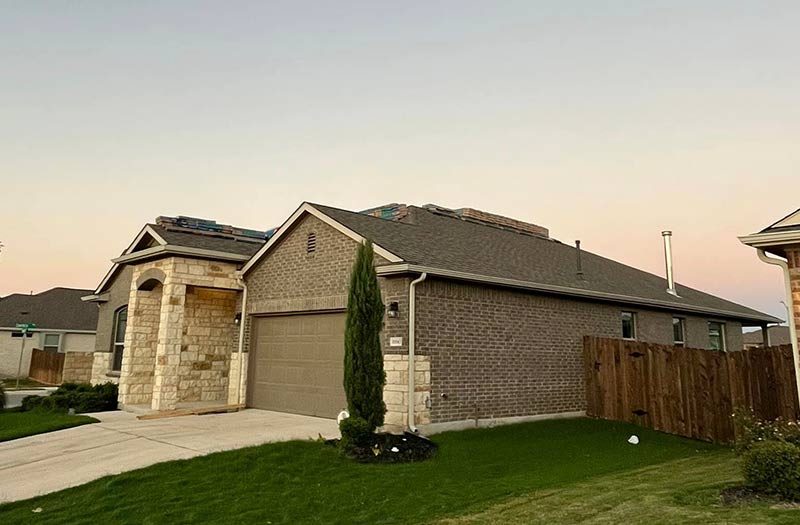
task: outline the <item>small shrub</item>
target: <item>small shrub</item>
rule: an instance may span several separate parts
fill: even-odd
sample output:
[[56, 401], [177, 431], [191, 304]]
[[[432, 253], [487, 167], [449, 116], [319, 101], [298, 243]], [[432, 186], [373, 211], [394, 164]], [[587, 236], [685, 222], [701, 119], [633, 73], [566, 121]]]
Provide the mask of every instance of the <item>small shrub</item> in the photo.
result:
[[765, 441], [754, 445], [744, 454], [743, 465], [743, 471], [746, 482], [759, 492], [776, 495], [786, 500], [800, 500], [800, 448], [790, 443], [779, 441]]
[[353, 447], [367, 447], [372, 445], [372, 441], [374, 434], [372, 425], [364, 419], [356, 416], [352, 416], [341, 421], [340, 426], [341, 437], [340, 446], [345, 449]]
[[77, 413], [85, 413], [116, 410], [117, 404], [118, 386], [112, 383], [96, 385], [67, 383], [62, 385], [52, 395], [43, 397], [35, 396], [28, 396], [22, 400], [23, 411], [38, 410], [53, 412], [67, 412], [71, 407]]
[[5, 392], [1, 381], [0, 384], [0, 410], [3, 410], [5, 407]]
[[770, 441], [789, 442], [800, 446], [800, 425], [796, 422], [779, 418], [772, 421], [759, 421], [750, 410], [737, 410], [733, 416], [734, 423], [738, 430], [736, 442], [736, 450], [738, 454], [743, 454], [755, 445], [762, 442]]

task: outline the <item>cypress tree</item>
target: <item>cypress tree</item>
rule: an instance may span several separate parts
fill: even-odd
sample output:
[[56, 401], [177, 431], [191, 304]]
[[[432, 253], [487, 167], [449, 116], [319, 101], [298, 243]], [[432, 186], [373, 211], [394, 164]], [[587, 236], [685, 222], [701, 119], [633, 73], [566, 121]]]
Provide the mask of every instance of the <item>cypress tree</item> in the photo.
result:
[[380, 332], [383, 320], [384, 310], [374, 264], [374, 257], [372, 243], [367, 241], [360, 245], [352, 271], [350, 283], [346, 318], [345, 339], [344, 384], [350, 416], [364, 419], [373, 430], [384, 424], [385, 405], [383, 401], [383, 389], [385, 382], [382, 351], [380, 343]]

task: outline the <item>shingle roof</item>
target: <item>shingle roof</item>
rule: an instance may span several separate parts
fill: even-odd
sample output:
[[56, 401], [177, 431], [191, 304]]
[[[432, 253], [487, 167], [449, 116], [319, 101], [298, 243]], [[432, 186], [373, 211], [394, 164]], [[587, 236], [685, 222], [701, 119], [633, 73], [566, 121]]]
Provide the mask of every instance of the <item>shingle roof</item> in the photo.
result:
[[412, 264], [497, 278], [611, 294], [665, 303], [679, 311], [688, 307], [734, 314], [743, 320], [778, 322], [776, 318], [730, 301], [678, 284], [679, 298], [666, 292], [667, 285], [664, 278], [582, 250], [583, 280], [576, 273], [576, 248], [548, 238], [511, 231], [434, 212], [424, 208], [410, 206], [406, 222], [397, 222], [321, 205], [311, 204], [318, 210]]
[[[0, 327], [7, 328], [13, 328], [18, 323], [35, 323], [38, 329], [45, 329], [95, 331], [97, 327], [98, 309], [96, 304], [81, 301], [81, 297], [92, 293], [92, 290], [64, 288], [58, 287], [34, 295], [14, 294], [0, 298]], [[21, 312], [28, 312], [25, 316]]]
[[[769, 333], [770, 343], [773, 345], [782, 345], [791, 344], [790, 330], [788, 326], [771, 326], [769, 329]], [[761, 344], [763, 341], [763, 336], [762, 331], [758, 330], [753, 332], [748, 332], [743, 334], [743, 342], [746, 344]]]
[[182, 231], [153, 224], [148, 225], [169, 244], [174, 245], [229, 253], [251, 257], [261, 248], [265, 241], [260, 241], [255, 239], [221, 235], [216, 235], [204, 232]]

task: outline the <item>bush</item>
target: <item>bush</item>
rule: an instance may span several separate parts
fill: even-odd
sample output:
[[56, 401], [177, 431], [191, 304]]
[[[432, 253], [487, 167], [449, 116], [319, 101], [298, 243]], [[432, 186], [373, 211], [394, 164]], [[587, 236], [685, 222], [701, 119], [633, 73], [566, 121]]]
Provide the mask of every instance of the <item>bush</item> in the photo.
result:
[[374, 264], [373, 243], [366, 241], [359, 246], [356, 260], [352, 269], [347, 307], [345, 334], [344, 385], [349, 412], [352, 417], [357, 417], [369, 423], [371, 431], [384, 424], [385, 407], [383, 396], [385, 377], [383, 366], [383, 356], [380, 339], [384, 310]]
[[5, 407], [5, 394], [4, 389], [2, 385], [2, 382], [0, 382], [0, 410], [3, 410]]
[[742, 454], [757, 444], [766, 441], [774, 441], [785, 442], [800, 445], [800, 425], [796, 422], [779, 418], [772, 421], [759, 421], [750, 410], [738, 410], [733, 415], [734, 423], [738, 430], [736, 442], [736, 452]]
[[790, 443], [778, 441], [765, 441], [754, 445], [744, 454], [743, 471], [746, 482], [759, 492], [776, 495], [788, 500], [800, 500], [800, 448]]
[[362, 418], [356, 416], [352, 416], [341, 421], [339, 426], [342, 437], [340, 442], [340, 446], [345, 449], [353, 447], [367, 447], [371, 446], [374, 435], [374, 428], [369, 422]]
[[38, 410], [52, 412], [67, 412], [71, 407], [77, 413], [85, 413], [116, 410], [117, 404], [118, 386], [112, 383], [108, 383], [97, 385], [65, 383], [49, 396], [28, 396], [23, 399], [22, 404], [23, 411]]

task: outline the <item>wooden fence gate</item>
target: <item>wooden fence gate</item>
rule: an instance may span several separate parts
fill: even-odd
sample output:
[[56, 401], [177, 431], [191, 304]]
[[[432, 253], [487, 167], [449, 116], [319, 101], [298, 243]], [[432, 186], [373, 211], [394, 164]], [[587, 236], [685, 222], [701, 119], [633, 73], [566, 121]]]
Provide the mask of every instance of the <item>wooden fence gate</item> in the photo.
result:
[[32, 349], [29, 373], [29, 377], [41, 383], [52, 385], [57, 385], [61, 383], [63, 372], [65, 353], [49, 352], [37, 349]]
[[726, 443], [734, 440], [736, 432], [731, 414], [738, 408], [750, 408], [759, 419], [771, 420], [780, 417], [795, 420], [800, 418], [791, 345], [731, 352], [719, 352], [586, 336], [584, 340], [584, 353], [587, 405], [587, 416], [630, 422], [657, 430], [702, 440]]

